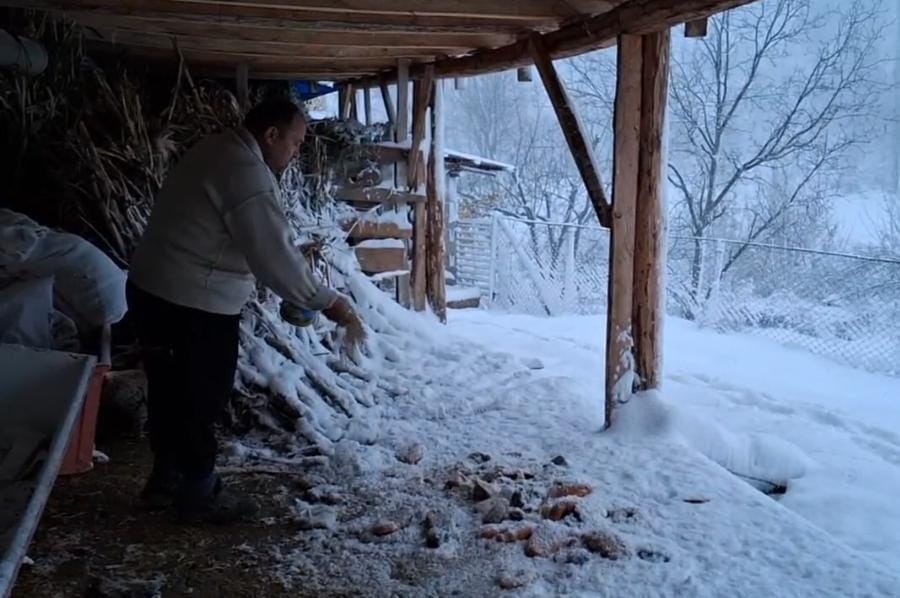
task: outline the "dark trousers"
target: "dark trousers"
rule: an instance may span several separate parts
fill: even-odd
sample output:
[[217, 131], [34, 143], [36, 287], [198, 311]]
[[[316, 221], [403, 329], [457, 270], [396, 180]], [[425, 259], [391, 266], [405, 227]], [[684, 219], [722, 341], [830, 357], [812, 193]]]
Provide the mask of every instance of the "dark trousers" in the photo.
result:
[[202, 480], [210, 477], [213, 472], [217, 450], [214, 425], [229, 399], [234, 384], [239, 342], [239, 316], [221, 315], [176, 305], [144, 291], [128, 282], [127, 293], [130, 314], [139, 343], [148, 383], [148, 424], [155, 471], [178, 469], [188, 480]]

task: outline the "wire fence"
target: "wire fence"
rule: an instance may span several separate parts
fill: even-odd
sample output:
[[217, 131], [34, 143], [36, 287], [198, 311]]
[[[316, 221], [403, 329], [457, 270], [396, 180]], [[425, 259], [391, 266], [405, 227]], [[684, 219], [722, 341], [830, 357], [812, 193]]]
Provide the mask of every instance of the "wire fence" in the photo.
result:
[[[667, 313], [722, 333], [755, 335], [809, 351], [858, 368], [900, 376], [900, 261], [721, 239], [670, 237], [667, 250]], [[457, 285], [480, 288], [484, 302], [493, 309], [538, 315], [605, 314], [608, 288], [609, 231], [597, 227], [523, 220], [497, 215], [490, 219], [461, 221], [450, 225], [450, 269]]]

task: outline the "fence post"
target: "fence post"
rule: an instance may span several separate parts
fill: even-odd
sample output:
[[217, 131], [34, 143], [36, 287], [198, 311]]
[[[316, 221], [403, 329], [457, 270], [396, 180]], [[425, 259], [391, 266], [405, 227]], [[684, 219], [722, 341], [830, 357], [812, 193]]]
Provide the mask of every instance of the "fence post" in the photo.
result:
[[[714, 270], [711, 274], [711, 280], [709, 284], [709, 292], [705, 293], [703, 289], [702, 280], [700, 289], [697, 294], [698, 310], [698, 323], [702, 326], [707, 326], [714, 322], [718, 316], [719, 302], [719, 294], [724, 262], [725, 245], [721, 239], [714, 239], [715, 260], [713, 266]], [[703, 253], [704, 258], [702, 262], [705, 262], [706, 248], [705, 239], [701, 239], [704, 248]]]
[[491, 216], [490, 237], [489, 281], [489, 289], [488, 306], [492, 306], [494, 300], [496, 289], [496, 269], [497, 251], [498, 215], [494, 211]]
[[566, 226], [564, 230], [565, 238], [565, 251], [563, 301], [564, 307], [567, 312], [573, 313], [577, 312], [576, 306], [577, 294], [577, 290], [575, 282], [575, 228], [571, 226]]

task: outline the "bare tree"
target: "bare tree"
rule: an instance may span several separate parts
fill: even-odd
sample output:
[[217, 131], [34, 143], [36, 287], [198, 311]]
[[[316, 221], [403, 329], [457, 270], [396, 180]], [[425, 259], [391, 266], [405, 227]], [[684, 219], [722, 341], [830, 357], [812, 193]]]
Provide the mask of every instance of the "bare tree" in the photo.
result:
[[[840, 175], [852, 150], [868, 138], [865, 118], [873, 116], [873, 98], [882, 88], [873, 78], [877, 69], [874, 48], [883, 27], [879, 0], [855, 0], [832, 14], [812, 11], [811, 0], [768, 0], [725, 14], [712, 23], [708, 37], [689, 47], [675, 60], [670, 113], [672, 132], [669, 181], [677, 192], [676, 224], [695, 238], [691, 272], [694, 300], [699, 298], [704, 236], [719, 232], [751, 243], [783, 228], [797, 210], [824, 209], [832, 177]], [[722, 268], [728, 270], [746, 250], [746, 245], [733, 249]]]
[[[594, 221], [594, 212], [543, 89], [540, 85], [519, 83], [508, 73], [471, 78], [464, 88], [455, 92], [449, 100], [454, 117], [450, 119], [452, 142], [489, 158], [505, 161], [516, 167], [513, 174], [494, 177], [466, 177], [460, 186], [461, 213], [477, 218], [493, 211], [538, 222], [590, 223]], [[539, 231], [532, 227], [530, 231], [533, 255], [538, 259], [547, 258], [540, 236], [547, 234], [551, 260], [557, 259], [565, 241], [564, 230], [557, 227], [548, 227]]]

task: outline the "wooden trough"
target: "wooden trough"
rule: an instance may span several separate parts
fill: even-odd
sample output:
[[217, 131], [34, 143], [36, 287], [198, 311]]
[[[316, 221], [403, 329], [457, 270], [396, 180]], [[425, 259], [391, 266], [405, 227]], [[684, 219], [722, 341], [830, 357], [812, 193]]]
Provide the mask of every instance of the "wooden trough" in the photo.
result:
[[9, 595], [17, 573], [70, 444], [73, 433], [78, 427], [85, 396], [96, 362], [95, 357], [54, 351], [31, 349], [16, 345], [0, 345], [0, 409], [4, 414], [0, 428], [0, 440], [5, 447], [0, 455], [0, 597]]

